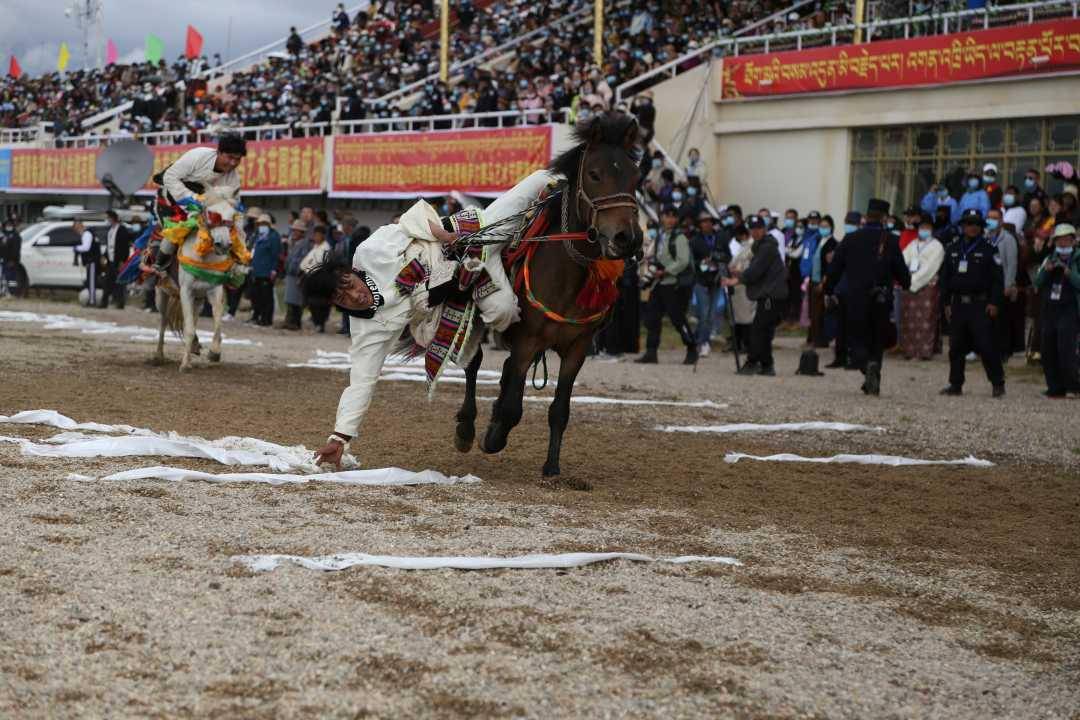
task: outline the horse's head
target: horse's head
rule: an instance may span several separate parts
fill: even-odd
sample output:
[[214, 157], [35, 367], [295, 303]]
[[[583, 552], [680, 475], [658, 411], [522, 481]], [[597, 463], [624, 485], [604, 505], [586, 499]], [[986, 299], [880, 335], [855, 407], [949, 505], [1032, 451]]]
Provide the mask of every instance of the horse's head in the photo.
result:
[[238, 219], [237, 208], [238, 202], [233, 192], [217, 188], [210, 188], [204, 198], [204, 208], [202, 220], [209, 232], [213, 241], [214, 252], [219, 255], [225, 255], [229, 253], [232, 244], [231, 237], [234, 220]]
[[599, 243], [602, 256], [610, 258], [626, 258], [636, 255], [641, 249], [643, 236], [638, 220], [638, 209], [635, 192], [640, 180], [639, 162], [641, 150], [638, 125], [634, 116], [613, 112], [595, 116], [577, 127], [574, 134], [579, 144], [553, 161], [552, 169], [565, 175], [571, 183], [570, 188], [578, 219], [584, 224], [591, 242]]

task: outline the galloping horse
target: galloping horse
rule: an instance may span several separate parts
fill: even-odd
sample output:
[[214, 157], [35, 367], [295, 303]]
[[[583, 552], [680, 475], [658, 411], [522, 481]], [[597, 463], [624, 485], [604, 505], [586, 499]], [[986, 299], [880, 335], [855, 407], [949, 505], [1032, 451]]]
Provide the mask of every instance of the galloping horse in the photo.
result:
[[[212, 310], [214, 331], [208, 358], [213, 363], [221, 360], [221, 325], [225, 300], [224, 285], [237, 270], [236, 263], [248, 264], [251, 258], [245, 247], [240, 227], [234, 226], [238, 201], [234, 195], [212, 187], [203, 198], [204, 210], [197, 216], [197, 227], [188, 229], [176, 253], [179, 266], [177, 273], [179, 288], [170, 279], [162, 278], [157, 285], [155, 298], [160, 314], [159, 337], [154, 362], [158, 364], [164, 363], [164, 339], [166, 327], [178, 332], [176, 302], [181, 310], [184, 351], [179, 369], [182, 373], [191, 369], [191, 355], [199, 353], [196, 331], [197, 311], [203, 299], [209, 299]], [[183, 230], [170, 227], [165, 233]]]
[[[561, 360], [557, 388], [549, 412], [550, 442], [542, 476], [548, 478], [559, 475], [562, 437], [568, 423], [573, 386], [593, 338], [602, 325], [610, 307], [583, 300], [594, 283], [607, 283], [609, 295], [622, 268], [621, 259], [637, 255], [644, 241], [638, 221], [635, 190], [639, 182], [639, 128], [633, 116], [613, 113], [595, 117], [574, 130], [578, 144], [552, 161], [548, 170], [565, 178], [561, 191], [552, 193], [545, 209], [547, 227], [558, 226], [557, 237], [522, 238], [518, 271], [517, 294], [523, 317], [503, 335], [513, 348], [502, 369], [499, 397], [494, 404], [491, 421], [479, 446], [484, 453], [496, 453], [505, 448], [510, 431], [521, 421], [525, 379], [529, 368], [539, 354], [554, 348]], [[468, 452], [475, 438], [476, 380], [483, 356], [479, 348], [466, 370], [466, 397], [458, 413], [455, 443], [460, 452]]]

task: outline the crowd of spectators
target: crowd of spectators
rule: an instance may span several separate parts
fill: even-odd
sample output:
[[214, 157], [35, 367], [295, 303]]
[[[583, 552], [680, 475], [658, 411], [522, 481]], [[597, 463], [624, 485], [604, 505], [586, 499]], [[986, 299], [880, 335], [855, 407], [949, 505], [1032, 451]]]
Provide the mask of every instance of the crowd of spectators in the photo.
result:
[[[338, 96], [344, 99], [341, 117], [347, 120], [537, 108], [590, 112], [611, 108], [615, 86], [788, 6], [788, 0], [712, 0], [652, 0], [644, 5], [616, 4], [606, 14], [606, 52], [603, 67], [592, 64], [592, 22], [587, 11], [564, 23], [555, 22], [591, 5], [583, 0], [558, 0], [541, 4], [520, 0], [468, 0], [454, 5], [451, 58], [459, 63], [533, 30], [542, 31], [499, 62], [482, 69], [477, 63], [460, 69], [450, 83], [430, 81], [413, 92], [382, 103], [377, 99], [438, 72], [438, 5], [431, 0], [408, 3], [390, 1], [349, 17], [341, 5], [334, 11], [330, 33], [308, 44], [291, 28], [286, 49], [247, 69], [230, 74], [219, 92], [209, 91], [200, 71], [220, 65], [220, 58], [109, 66], [105, 68], [0, 80], [0, 126], [17, 127], [52, 121], [58, 136], [80, 134], [82, 119], [130, 100], [135, 104], [122, 120], [121, 131], [133, 133], [232, 126], [321, 122], [331, 119]], [[825, 0], [757, 28], [757, 34], [825, 24], [842, 11], [843, 3]]]
[[[850, 276], [839, 282], [839, 290], [826, 292], [826, 283], [835, 255], [847, 238], [867, 225], [867, 216], [853, 209], [835, 215], [816, 209], [761, 209], [745, 212], [738, 204], [715, 208], [706, 203], [701, 183], [705, 165], [695, 149], [678, 179], [659, 154], [654, 156], [643, 187], [659, 218], [649, 224], [643, 263], [625, 276], [614, 319], [601, 336], [601, 351], [614, 355], [643, 352], [638, 362], [657, 363], [661, 324], [668, 320], [686, 349], [685, 362], [690, 365], [717, 348], [751, 354], [755, 373], [772, 375], [771, 353], [765, 363], [753, 340], [757, 308], [743, 285], [736, 284], [724, 293], [724, 279], [744, 273], [769, 237], [783, 269], [783, 287], [773, 298], [780, 308], [778, 322], [790, 334], [804, 334], [809, 348], [834, 348], [830, 367], [854, 369], [850, 332], [845, 329], [844, 289]], [[988, 163], [981, 169], [962, 170], [963, 188], [947, 178], [933, 185], [923, 198], [902, 213], [884, 215], [876, 222], [897, 245], [913, 281], [907, 290], [897, 285], [888, 301], [892, 309], [886, 347], [907, 360], [928, 360], [942, 352], [947, 303], [937, 287], [948, 249], [971, 241], [963, 233], [974, 214], [982, 224], [981, 234], [994, 250], [1002, 273], [1003, 301], [993, 321], [990, 342], [1003, 363], [1018, 353], [1030, 364], [1044, 364], [1050, 397], [1079, 391], [1077, 332], [1080, 292], [1080, 275], [1069, 280], [1069, 253], [1080, 224], [1076, 170], [1067, 163], [1056, 163], [1044, 170], [1065, 183], [1062, 194], [1047, 195], [1042, 171], [1030, 167], [1021, 186], [1001, 186], [996, 165]], [[638, 346], [642, 327], [646, 330], [646, 347]], [[637, 291], [641, 287], [650, 292], [644, 301]]]

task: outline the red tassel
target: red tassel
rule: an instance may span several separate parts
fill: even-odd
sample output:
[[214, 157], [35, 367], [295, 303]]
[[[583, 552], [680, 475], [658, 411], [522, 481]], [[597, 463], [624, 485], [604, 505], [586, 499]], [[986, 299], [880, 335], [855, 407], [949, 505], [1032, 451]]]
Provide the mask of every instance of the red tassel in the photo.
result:
[[616, 280], [622, 274], [622, 261], [613, 262], [600, 260], [590, 263], [586, 282], [576, 299], [578, 307], [590, 311], [596, 311], [605, 310], [613, 305], [617, 299], [618, 295]]

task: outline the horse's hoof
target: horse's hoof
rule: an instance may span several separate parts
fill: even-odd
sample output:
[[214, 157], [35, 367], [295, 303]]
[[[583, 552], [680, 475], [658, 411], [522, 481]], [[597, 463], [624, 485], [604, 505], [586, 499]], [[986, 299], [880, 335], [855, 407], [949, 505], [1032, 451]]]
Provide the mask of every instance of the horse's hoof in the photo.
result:
[[542, 472], [544, 478], [549, 479], [554, 478], [560, 475], [560, 468], [558, 464], [549, 463], [545, 463]]
[[148, 360], [148, 364], [156, 367], [164, 365], [166, 361], [164, 357], [155, 355]]
[[472, 448], [475, 437], [475, 432], [464, 433], [459, 426], [459, 427], [455, 434], [454, 444], [456, 449], [462, 453], [468, 453]]
[[592, 490], [592, 485], [586, 481], [578, 479], [563, 477], [557, 474], [550, 476], [546, 472], [538, 485], [542, 488], [553, 490], [559, 490], [566, 489], [576, 491], [587, 492]]
[[192, 368], [190, 364], [186, 365], [182, 363], [179, 367], [179, 372], [181, 373], [185, 373], [190, 372]]
[[497, 440], [493, 440], [490, 431], [485, 438], [479, 442], [479, 449], [486, 454], [496, 454], [502, 451], [506, 445], [506, 439]]
[[208, 360], [211, 362], [216, 363], [221, 361], [221, 353], [219, 352], [210, 351], [208, 354]]

